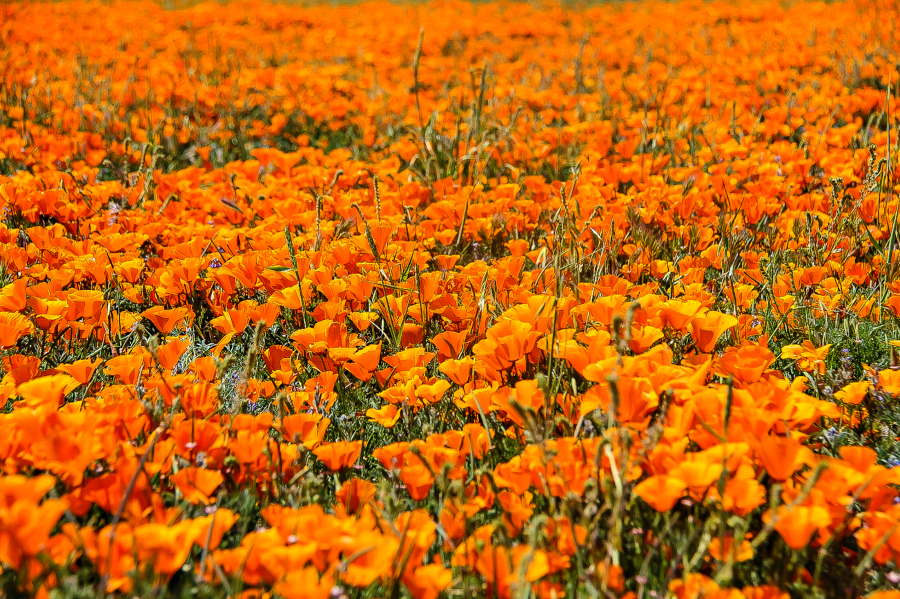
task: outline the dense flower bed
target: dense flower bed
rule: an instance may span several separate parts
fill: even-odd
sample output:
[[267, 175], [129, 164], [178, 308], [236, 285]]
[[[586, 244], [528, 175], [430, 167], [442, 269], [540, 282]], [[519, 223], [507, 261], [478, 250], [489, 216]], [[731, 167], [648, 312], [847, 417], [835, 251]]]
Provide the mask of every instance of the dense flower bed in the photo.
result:
[[896, 39], [894, 3], [687, 2], [592, 5], [440, 2], [307, 7], [232, 3], [171, 10], [151, 3], [27, 3], [0, 5], [0, 428], [0, 590], [2, 596], [486, 597], [750, 598], [899, 596], [900, 526], [900, 256]]

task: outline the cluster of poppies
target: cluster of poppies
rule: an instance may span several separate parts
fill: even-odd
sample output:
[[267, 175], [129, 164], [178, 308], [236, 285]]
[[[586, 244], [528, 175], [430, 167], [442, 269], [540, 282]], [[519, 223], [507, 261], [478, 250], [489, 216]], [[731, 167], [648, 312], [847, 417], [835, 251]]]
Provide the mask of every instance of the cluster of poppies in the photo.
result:
[[783, 599], [794, 596], [898, 598], [900, 555], [900, 194], [896, 38], [885, 24], [900, 16], [894, 3], [714, 3], [685, 1], [571, 8], [552, 4], [430, 2], [307, 7], [232, 3], [173, 9], [146, 2], [5, 4], [0, 14], [0, 593], [27, 595], [329, 597], [643, 597]]

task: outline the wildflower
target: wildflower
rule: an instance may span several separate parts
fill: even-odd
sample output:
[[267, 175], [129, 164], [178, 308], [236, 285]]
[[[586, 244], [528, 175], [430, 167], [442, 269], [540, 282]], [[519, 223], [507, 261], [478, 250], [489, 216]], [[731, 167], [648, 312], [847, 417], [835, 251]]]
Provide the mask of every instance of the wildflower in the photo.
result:
[[687, 489], [687, 485], [679, 479], [668, 476], [657, 475], [648, 478], [637, 485], [634, 490], [635, 494], [646, 502], [658, 512], [665, 512], [671, 510], [674, 506], [681, 498]]
[[838, 391], [834, 394], [835, 398], [845, 403], [852, 405], [856, 405], [860, 404], [869, 392], [870, 384], [867, 380], [862, 382], [850, 383]]
[[362, 447], [362, 441], [354, 442], [337, 442], [323, 445], [312, 451], [316, 456], [320, 460], [332, 471], [338, 471], [353, 465], [359, 458]]
[[797, 360], [797, 366], [802, 370], [809, 372], [816, 372], [821, 376], [825, 374], [826, 369], [826, 365], [825, 361], [829, 350], [831, 346], [830, 344], [817, 348], [809, 341], [805, 341], [800, 345], [791, 345], [785, 346], [782, 350], [781, 358]]
[[724, 332], [738, 324], [738, 320], [733, 316], [721, 313], [710, 311], [706, 315], [694, 318], [691, 322], [693, 335], [698, 348], [703, 352], [711, 352], [719, 338]]

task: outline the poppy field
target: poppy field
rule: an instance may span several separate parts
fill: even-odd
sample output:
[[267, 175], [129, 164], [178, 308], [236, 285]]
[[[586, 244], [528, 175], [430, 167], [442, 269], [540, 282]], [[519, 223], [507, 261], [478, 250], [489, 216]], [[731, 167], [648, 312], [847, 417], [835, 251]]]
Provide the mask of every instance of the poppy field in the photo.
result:
[[648, 2], [584, 4], [442, 1], [316, 5], [66, 0], [0, 4], [0, 596], [326, 599], [577, 598], [677, 599], [900, 598], [900, 124], [897, 5], [889, 2]]

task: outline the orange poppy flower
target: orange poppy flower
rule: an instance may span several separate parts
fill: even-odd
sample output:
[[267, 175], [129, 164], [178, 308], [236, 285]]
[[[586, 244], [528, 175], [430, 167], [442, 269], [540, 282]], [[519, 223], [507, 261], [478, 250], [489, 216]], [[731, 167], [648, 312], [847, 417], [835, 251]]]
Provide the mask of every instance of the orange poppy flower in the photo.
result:
[[0, 310], [10, 312], [20, 312], [26, 308], [26, 288], [29, 280], [25, 278], [19, 278], [14, 280], [0, 289]]
[[107, 360], [105, 367], [105, 374], [116, 377], [124, 384], [134, 384], [144, 368], [144, 357], [140, 355], [121, 355]]
[[186, 337], [181, 337], [170, 341], [160, 346], [157, 351], [157, 356], [162, 368], [169, 370], [174, 369], [190, 345], [190, 340]]
[[262, 457], [264, 449], [268, 440], [268, 436], [265, 430], [256, 431], [244, 430], [238, 430], [234, 439], [228, 444], [232, 454], [241, 464], [252, 464], [258, 461]]
[[155, 306], [141, 313], [141, 316], [147, 319], [164, 335], [168, 335], [171, 331], [184, 322], [192, 320], [192, 315], [189, 309], [185, 307], [167, 309], [161, 306]]
[[868, 472], [870, 468], [876, 464], [877, 460], [877, 455], [875, 451], [867, 447], [860, 447], [846, 446], [841, 448], [839, 452], [842, 459], [849, 463], [854, 468], [860, 472]]
[[740, 516], [745, 516], [764, 503], [766, 499], [766, 491], [765, 487], [752, 478], [736, 478], [727, 481], [722, 499], [722, 509]]
[[660, 304], [657, 307], [664, 323], [666, 325], [677, 331], [681, 331], [685, 330], [687, 326], [703, 309], [703, 305], [699, 302], [695, 300], [689, 300], [685, 301], [677, 300], [671, 300]]
[[210, 503], [213, 492], [225, 481], [220, 472], [191, 466], [180, 470], [172, 477], [172, 481], [184, 496], [185, 500], [191, 503]]
[[829, 344], [816, 348], [811, 341], [806, 340], [800, 345], [788, 345], [783, 348], [781, 357], [785, 359], [792, 359], [797, 361], [797, 366], [802, 370], [809, 372], [817, 372], [820, 376], [825, 374], [826, 369], [826, 365], [825, 361], [831, 345]]
[[781, 505], [773, 516], [770, 511], [764, 514], [763, 520], [768, 523], [773, 517], [777, 519], [775, 529], [788, 545], [795, 550], [799, 550], [806, 546], [817, 531], [823, 530], [832, 522], [832, 517], [825, 508], [817, 505], [813, 506], [802, 505], [790, 506]]
[[455, 332], [451, 331], [446, 331], [435, 336], [432, 341], [438, 349], [438, 359], [441, 361], [448, 359], [457, 359], [461, 356], [467, 335], [466, 331]]
[[287, 442], [292, 443], [302, 443], [309, 448], [314, 447], [321, 443], [331, 421], [327, 418], [315, 413], [298, 413], [284, 417], [281, 421], [281, 430]]
[[71, 292], [65, 297], [68, 304], [67, 318], [70, 320], [75, 320], [83, 318], [90, 319], [95, 319], [99, 317], [105, 303], [102, 291], [96, 290], [77, 290]]
[[360, 456], [362, 445], [362, 441], [356, 441], [352, 442], [337, 442], [323, 445], [312, 451], [317, 457], [330, 471], [339, 471], [349, 467], [356, 463]]
[[424, 500], [428, 495], [434, 483], [434, 477], [429, 469], [423, 463], [414, 463], [414, 464], [402, 467], [400, 474], [400, 478], [406, 487], [406, 489], [412, 499], [418, 501]]
[[375, 409], [370, 409], [366, 411], [366, 417], [386, 428], [393, 428], [397, 423], [402, 415], [402, 412], [398, 409], [396, 405], [388, 404], [377, 410]]
[[96, 369], [102, 362], [100, 359], [92, 360], [85, 359], [76, 361], [69, 364], [60, 364], [56, 369], [73, 377], [79, 384], [84, 385], [90, 382]]
[[726, 376], [732, 376], [740, 383], [752, 383], [758, 381], [764, 372], [775, 360], [774, 354], [766, 348], [756, 345], [745, 345], [738, 348], [727, 350], [724, 354], [716, 363], [716, 371]]
[[199, 531], [192, 526], [190, 521], [186, 520], [172, 526], [158, 523], [147, 523], [136, 527], [133, 532], [138, 557], [141, 562], [151, 564], [155, 571], [167, 576], [172, 575], [183, 566], [194, 544], [198, 541]]
[[800, 443], [793, 438], [769, 436], [759, 439], [755, 444], [755, 451], [758, 458], [762, 463], [769, 476], [778, 481], [783, 481], [791, 477], [798, 467], [802, 464], [800, 460], [802, 447]]
[[328, 599], [331, 595], [335, 583], [329, 575], [321, 575], [313, 566], [289, 572], [275, 584], [273, 590], [286, 599]]
[[73, 377], [67, 374], [61, 373], [32, 380], [18, 386], [17, 391], [23, 400], [23, 404], [31, 407], [46, 406], [57, 408], [67, 394], [79, 386], [79, 382]]
[[687, 485], [682, 480], [664, 475], [653, 475], [635, 486], [634, 493], [658, 512], [664, 512], [672, 509], [677, 502], [683, 497], [687, 489]]
[[632, 327], [632, 334], [629, 343], [629, 348], [636, 354], [640, 354], [645, 353], [659, 341], [664, 338], [664, 332], [660, 329], [656, 327], [648, 325], [641, 326], [637, 325]]
[[34, 325], [28, 318], [20, 314], [11, 312], [0, 312], [0, 346], [5, 348], [14, 346], [21, 338], [36, 331]]
[[697, 347], [701, 352], [708, 353], [713, 351], [716, 343], [724, 332], [738, 324], [738, 320], [733, 316], [719, 312], [709, 311], [704, 315], [695, 317], [691, 322], [692, 333]]
[[344, 368], [358, 379], [362, 381], [367, 381], [371, 379], [375, 372], [381, 359], [381, 343], [366, 346], [350, 354], [348, 362], [344, 364]]
[[439, 563], [434, 563], [417, 567], [412, 571], [403, 575], [403, 583], [414, 597], [422, 599], [436, 599], [451, 583], [453, 579], [453, 572]]
[[351, 478], [343, 484], [336, 494], [337, 506], [343, 509], [345, 514], [352, 515], [358, 513], [362, 506], [374, 500], [376, 495], [376, 488], [373, 483], [357, 478]]
[[62, 500], [49, 500], [39, 505], [25, 501], [18, 501], [9, 506], [0, 517], [0, 563], [17, 569], [27, 560], [33, 559], [40, 555], [48, 545], [50, 533], [62, 515], [68, 508], [68, 504]]
[[860, 382], [850, 383], [846, 385], [834, 394], [836, 399], [851, 405], [857, 405], [861, 403], [868, 393], [871, 385], [868, 381], [862, 381]]
[[688, 460], [669, 470], [668, 475], [684, 482], [693, 498], [699, 500], [703, 498], [712, 485], [717, 483], [724, 467], [719, 463], [713, 463], [703, 460]]
[[737, 545], [733, 536], [726, 536], [722, 544], [718, 538], [714, 538], [710, 543], [708, 549], [709, 556], [718, 561], [727, 561], [731, 556], [735, 562], [742, 562], [753, 558], [754, 552], [748, 540], [743, 540]]
[[449, 377], [451, 381], [461, 386], [465, 385], [470, 380], [474, 361], [472, 358], [465, 358], [458, 360], [443, 360], [438, 367], [440, 371]]

